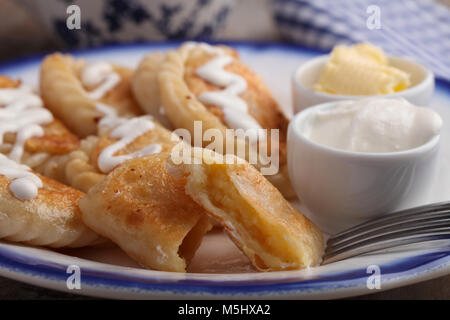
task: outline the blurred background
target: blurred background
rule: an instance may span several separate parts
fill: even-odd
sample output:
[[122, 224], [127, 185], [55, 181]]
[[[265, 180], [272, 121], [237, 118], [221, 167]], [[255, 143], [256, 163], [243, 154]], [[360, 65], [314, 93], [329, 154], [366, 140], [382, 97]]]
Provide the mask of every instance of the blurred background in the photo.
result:
[[[324, 50], [332, 48], [335, 44], [368, 41], [380, 46], [388, 53], [412, 57], [433, 69], [439, 77], [450, 79], [450, 0], [239, 0], [0, 0], [0, 61], [46, 51], [91, 47], [109, 43], [142, 42], [188, 39], [278, 42], [288, 42]], [[70, 29], [76, 21], [73, 14], [78, 14], [80, 28]]]
[[[0, 0], [0, 60], [31, 53], [56, 49], [65, 49], [94, 46], [112, 42], [162, 41], [168, 39], [202, 38], [206, 39], [233, 40], [278, 41], [280, 37], [271, 10], [271, 0], [117, 0], [75, 0], [71, 1], [61, 0]], [[66, 10], [70, 4], [79, 5], [81, 13], [81, 30], [68, 30], [66, 24], [67, 15]], [[168, 26], [172, 22], [174, 26]]]

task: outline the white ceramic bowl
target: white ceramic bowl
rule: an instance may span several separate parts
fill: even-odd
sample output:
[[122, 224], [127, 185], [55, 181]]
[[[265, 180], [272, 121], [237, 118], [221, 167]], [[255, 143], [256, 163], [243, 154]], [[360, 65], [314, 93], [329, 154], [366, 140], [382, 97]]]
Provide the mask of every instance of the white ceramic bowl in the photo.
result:
[[[335, 101], [350, 100], [354, 100], [368, 97], [369, 96], [362, 96], [338, 95], [320, 92], [317, 92], [311, 89], [318, 80], [321, 72], [330, 55], [325, 55], [313, 59], [303, 64], [294, 71], [292, 78], [292, 97], [294, 109], [294, 114], [306, 108], [317, 104]], [[409, 59], [397, 57], [389, 57], [389, 64], [404, 71], [411, 75], [411, 87], [393, 94], [378, 95], [378, 97], [388, 98], [403, 97], [413, 104], [419, 106], [427, 106], [431, 99], [434, 89], [434, 76], [432, 72], [420, 64]]]
[[440, 136], [436, 136], [426, 143], [416, 148], [398, 152], [382, 153], [365, 153], [340, 150], [315, 143], [304, 136], [303, 131], [305, 127], [317, 111], [334, 107], [335, 102], [330, 102], [306, 109], [294, 116], [288, 128], [288, 139], [287, 156], [289, 175], [293, 186], [298, 196], [311, 212], [311, 217], [325, 233], [333, 234], [373, 217], [391, 212], [395, 210], [422, 204], [429, 202], [431, 186], [434, 182], [437, 165]]

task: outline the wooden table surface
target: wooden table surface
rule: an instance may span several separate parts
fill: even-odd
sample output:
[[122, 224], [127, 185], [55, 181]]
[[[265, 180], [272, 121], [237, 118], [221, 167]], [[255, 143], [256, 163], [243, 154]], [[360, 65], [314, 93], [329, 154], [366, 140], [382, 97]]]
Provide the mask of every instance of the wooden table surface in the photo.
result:
[[[54, 41], [37, 23], [32, 16], [28, 13], [14, 0], [0, 0], [0, 61], [5, 59], [14, 58], [18, 56], [56, 48]], [[360, 297], [357, 299], [450, 299], [450, 275], [444, 277], [401, 288], [380, 292], [374, 292], [373, 294]], [[0, 277], [0, 299], [89, 299], [91, 298], [49, 290]], [[253, 33], [251, 38], [255, 40], [277, 40], [277, 33], [271, 29], [270, 14], [259, 14], [258, 25], [251, 24], [245, 29]], [[267, 6], [269, 0], [247, 0], [239, 3], [240, 8], [234, 10], [230, 20], [241, 21], [247, 12], [251, 12], [256, 3], [259, 9], [263, 6]], [[240, 24], [231, 22], [222, 32], [222, 38], [241, 38], [245, 36], [239, 27], [237, 31], [232, 27]], [[450, 0], [440, 0], [444, 3], [449, 4]]]

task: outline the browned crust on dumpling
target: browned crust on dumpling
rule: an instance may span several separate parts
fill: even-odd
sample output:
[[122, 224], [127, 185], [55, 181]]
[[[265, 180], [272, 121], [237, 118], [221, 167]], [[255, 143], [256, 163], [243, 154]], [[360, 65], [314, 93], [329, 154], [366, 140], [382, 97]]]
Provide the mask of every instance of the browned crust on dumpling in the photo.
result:
[[[44, 152], [53, 155], [65, 154], [71, 152], [79, 147], [79, 139], [66, 128], [58, 119], [54, 119], [53, 121], [42, 126], [44, 131], [44, 135], [40, 137], [33, 137], [28, 139], [25, 144], [25, 150], [32, 153]], [[0, 75], [0, 88], [16, 88], [21, 85], [21, 80], [14, 80], [8, 77]], [[4, 137], [4, 142], [11, 143], [15, 142], [15, 134], [7, 133]]]
[[[276, 128], [280, 129], [280, 139], [285, 142], [288, 122], [271, 93], [260, 76], [255, 73], [238, 59], [235, 53], [233, 62], [226, 66], [224, 69], [239, 75], [245, 79], [247, 83], [247, 89], [240, 97], [247, 103], [249, 114], [260, 124], [262, 128]], [[189, 88], [197, 97], [205, 92], [221, 90], [222, 88], [208, 82], [194, 73], [201, 66], [211, 60], [215, 56], [202, 51], [188, 56], [185, 66], [185, 71], [184, 78]], [[217, 106], [205, 104], [210, 112], [220, 118], [222, 122], [226, 125], [223, 112], [221, 108]], [[234, 50], [228, 48], [227, 52], [234, 52]]]
[[[225, 121], [223, 112], [219, 106], [203, 104], [198, 98], [200, 94], [207, 91], [223, 89], [204, 80], [195, 74], [197, 68], [216, 56], [201, 47], [185, 45], [176, 50], [168, 52], [159, 72], [159, 82], [162, 105], [166, 111], [166, 115], [174, 128], [184, 128], [190, 131], [192, 136], [194, 131], [193, 124], [195, 120], [202, 121], [203, 131], [210, 129], [219, 130], [225, 137], [225, 131], [228, 126]], [[288, 121], [262, 79], [248, 68], [237, 58], [237, 54], [231, 48], [221, 47], [236, 59], [225, 68], [242, 76], [247, 82], [248, 88], [241, 96], [246, 102], [250, 113], [261, 126], [266, 129], [279, 129], [279, 142], [275, 149], [279, 154], [280, 167], [286, 165], [286, 136]], [[270, 145], [271, 141], [267, 139], [267, 150], [271, 149]]]
[[201, 238], [211, 228], [204, 210], [185, 194], [184, 188], [185, 180], [172, 177], [167, 171], [166, 162], [170, 154], [162, 153], [141, 158], [129, 160], [115, 169], [101, 182], [90, 190], [86, 196], [79, 201], [83, 214], [83, 221], [94, 230], [119, 245], [127, 254], [146, 267], [159, 270], [184, 272], [188, 261], [200, 244]]
[[[236, 53], [234, 61], [225, 67], [224, 69], [239, 75], [245, 79], [247, 83], [247, 90], [240, 96], [247, 104], [249, 114], [260, 124], [262, 128], [271, 129], [279, 129], [279, 151], [280, 165], [286, 164], [286, 147], [287, 129], [289, 122], [279, 107], [276, 101], [260, 76], [255, 73], [238, 59]], [[214, 57], [204, 51], [188, 58], [184, 78], [190, 90], [198, 97], [204, 92], [221, 90], [222, 88], [208, 82], [195, 74], [196, 69], [210, 60]], [[220, 107], [208, 104], [205, 104], [208, 110], [220, 119], [224, 125], [227, 125], [224, 119], [224, 115], [223, 111]], [[234, 50], [228, 48], [228, 52], [233, 52]], [[270, 150], [270, 139], [269, 141], [268, 150]]]
[[6, 88], [16, 88], [20, 86], [21, 82], [20, 80], [15, 80], [3, 75], [0, 75], [0, 87], [1, 89]]
[[33, 245], [47, 246], [52, 247], [80, 247], [97, 244], [102, 241], [100, 237], [87, 227], [84, 224], [81, 219], [81, 212], [78, 205], [78, 201], [84, 194], [81, 192], [43, 176], [35, 173], [42, 181], [43, 187], [38, 189], [38, 194], [34, 199], [28, 200], [20, 200], [15, 197], [9, 189], [9, 185], [11, 180], [0, 174], [0, 238], [15, 242], [21, 242]]
[[126, 68], [122, 66], [117, 65], [113, 65], [114, 71], [118, 73], [121, 78], [121, 82], [116, 85], [112, 90], [108, 91], [102, 99], [100, 99], [100, 102], [113, 106], [117, 111], [119, 115], [138, 115], [143, 114], [137, 103], [134, 97], [131, 86], [132, 77], [134, 72], [132, 69]]
[[41, 137], [34, 137], [27, 140], [25, 146], [26, 150], [33, 153], [40, 152], [45, 152], [53, 155], [66, 154], [78, 148], [80, 143], [79, 139], [73, 134], [58, 120], [54, 120], [54, 121], [44, 126], [43, 127], [44, 131], [44, 135]]

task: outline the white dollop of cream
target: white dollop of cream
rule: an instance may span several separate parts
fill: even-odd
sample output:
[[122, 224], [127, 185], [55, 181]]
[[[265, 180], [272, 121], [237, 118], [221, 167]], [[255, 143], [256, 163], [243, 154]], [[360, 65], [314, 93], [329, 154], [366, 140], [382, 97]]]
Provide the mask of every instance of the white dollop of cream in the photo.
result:
[[259, 124], [249, 113], [247, 104], [240, 96], [247, 88], [247, 83], [245, 79], [239, 75], [225, 70], [225, 67], [233, 61], [233, 57], [229, 56], [220, 48], [213, 47], [206, 44], [198, 44], [198, 46], [207, 52], [216, 54], [216, 56], [197, 69], [196, 74], [206, 81], [220, 87], [224, 87], [224, 89], [219, 91], [211, 91], [200, 94], [198, 98], [204, 103], [214, 105], [220, 107], [223, 112], [225, 121], [229, 127], [236, 129], [242, 129], [254, 132], [252, 136], [256, 138], [264, 133]]
[[31, 88], [24, 86], [17, 88], [10, 88], [0, 89], [0, 144], [4, 144], [4, 136], [7, 132], [16, 134], [16, 138], [8, 157], [15, 161], [20, 163], [24, 150], [24, 145], [27, 139], [34, 137], [38, 137], [43, 135], [44, 131], [41, 125], [49, 123], [53, 121], [53, 116], [49, 111], [43, 108], [43, 103], [40, 97], [34, 93]]
[[12, 192], [15, 197], [21, 200], [30, 200], [35, 198], [38, 193], [38, 189], [43, 186], [41, 179], [30, 171], [31, 169], [27, 166], [18, 163], [8, 158], [4, 155], [0, 153], [0, 174], [3, 175], [12, 180], [9, 186], [10, 191]]
[[395, 152], [407, 150], [421, 146], [439, 134], [442, 126], [442, 119], [438, 114], [429, 108], [417, 107], [402, 98], [396, 99], [370, 98], [356, 101], [338, 103], [332, 108], [315, 112], [304, 131], [305, 136], [317, 143], [342, 150], [371, 153]]
[[106, 62], [94, 62], [86, 65], [83, 69], [81, 76], [81, 81], [84, 86], [89, 89], [94, 88], [93, 90], [87, 93], [88, 97], [95, 100], [101, 99], [105, 94], [116, 86], [121, 80], [121, 78], [119, 74], [115, 72], [112, 65]]

